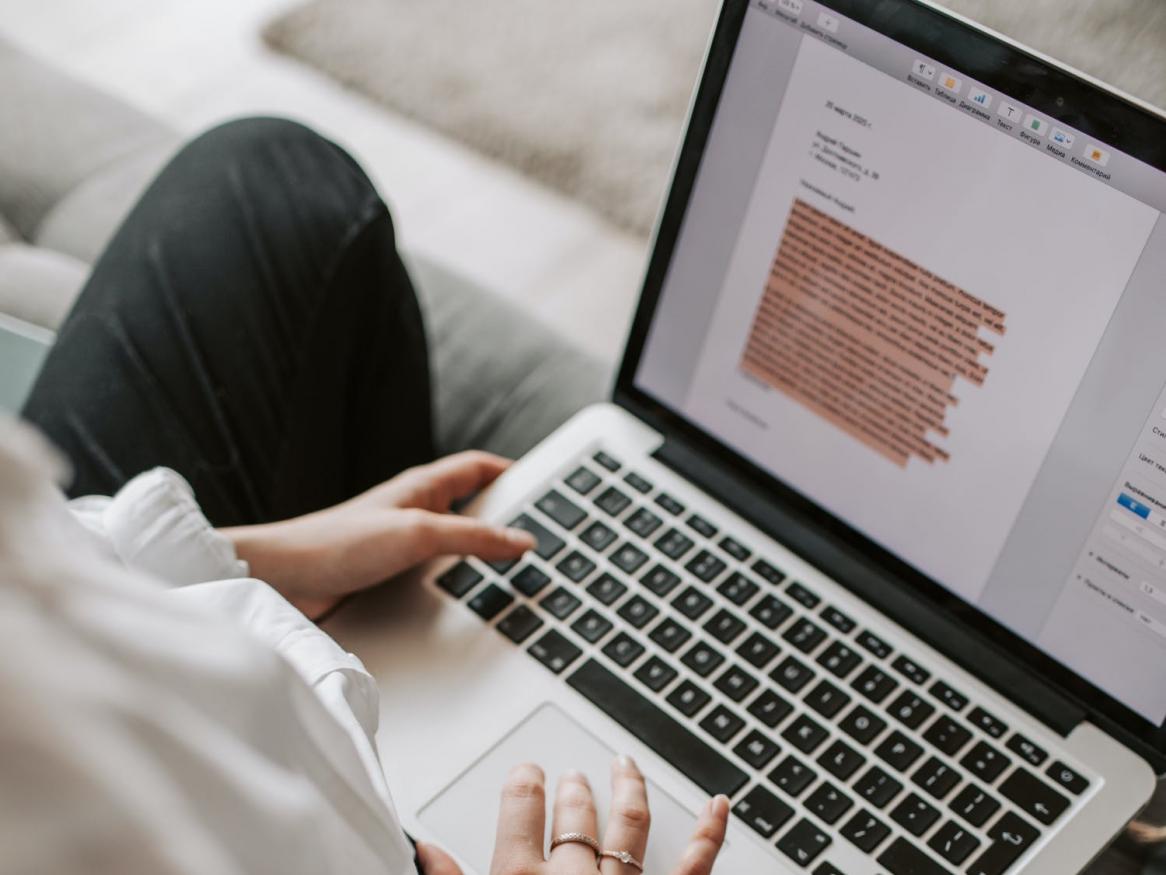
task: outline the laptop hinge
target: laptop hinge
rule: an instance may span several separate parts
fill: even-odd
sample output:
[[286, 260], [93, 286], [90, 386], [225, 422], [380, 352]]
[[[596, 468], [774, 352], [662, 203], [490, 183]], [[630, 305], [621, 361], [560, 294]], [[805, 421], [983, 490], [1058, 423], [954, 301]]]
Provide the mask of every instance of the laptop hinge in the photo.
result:
[[675, 438], [669, 436], [654, 454], [659, 461], [680, 473], [749, 522], [803, 558], [997, 690], [1059, 734], [1065, 736], [1086, 717], [1087, 710], [1026, 669], [998, 645], [969, 629], [909, 588], [907, 584], [878, 569], [842, 541], [788, 509], [778, 506], [744, 478]]

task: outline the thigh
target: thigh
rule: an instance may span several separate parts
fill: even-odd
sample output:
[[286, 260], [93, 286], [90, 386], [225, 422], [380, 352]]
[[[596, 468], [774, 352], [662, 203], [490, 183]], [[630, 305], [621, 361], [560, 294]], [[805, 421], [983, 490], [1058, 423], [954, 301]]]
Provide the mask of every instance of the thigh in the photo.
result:
[[204, 510], [216, 526], [283, 518], [334, 503], [433, 455], [428, 363], [421, 317], [409, 278], [396, 251], [392, 223], [384, 204], [357, 165], [338, 147], [299, 125], [272, 119], [249, 119], [219, 127], [186, 146], [156, 179], [110, 243], [60, 334], [24, 410], [64, 451], [75, 468], [70, 494], [109, 493], [140, 471], [159, 465], [174, 468], [190, 481]]

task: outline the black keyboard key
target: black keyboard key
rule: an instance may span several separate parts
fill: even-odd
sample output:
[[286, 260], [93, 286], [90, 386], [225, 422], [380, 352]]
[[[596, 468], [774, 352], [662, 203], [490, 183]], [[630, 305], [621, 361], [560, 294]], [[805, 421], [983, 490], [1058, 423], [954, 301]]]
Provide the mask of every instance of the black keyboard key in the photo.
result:
[[624, 477], [624, 481], [635, 490], [642, 494], [646, 494], [652, 490], [652, 483], [640, 475], [634, 472], [627, 472]]
[[719, 542], [719, 546], [729, 555], [738, 561], [743, 562], [747, 561], [751, 554], [750, 550], [740, 543], [731, 537], [726, 535]]
[[587, 592], [602, 604], [609, 606], [619, 599], [627, 591], [627, 586], [612, 575], [606, 572], [599, 575], [587, 588]]
[[808, 716], [803, 714], [799, 716], [788, 725], [782, 735], [800, 751], [807, 754], [811, 753], [822, 744], [828, 734], [826, 730]]
[[699, 534], [706, 538], [711, 538], [715, 536], [717, 532], [716, 527], [703, 518], [696, 514], [692, 514], [686, 521], [688, 526]]
[[727, 609], [721, 609], [712, 616], [704, 625], [705, 630], [714, 638], [724, 644], [729, 644], [742, 634], [746, 627], [746, 623]]
[[659, 692], [670, 683], [678, 674], [677, 670], [662, 659], [656, 656], [651, 656], [635, 673], [635, 677], [654, 692]]
[[823, 861], [814, 869], [812, 875], [847, 875], [829, 862]]
[[922, 752], [921, 746], [897, 730], [889, 734], [878, 746], [874, 751], [878, 756], [898, 771], [906, 771], [918, 758]]
[[749, 706], [747, 710], [764, 725], [770, 729], [774, 728], [792, 712], [792, 705], [776, 693], [770, 690], [763, 690]]
[[823, 852], [828, 848], [832, 841], [829, 835], [825, 833], [808, 820], [802, 819], [782, 837], [777, 844], [778, 849], [801, 867], [807, 867]]
[[848, 675], [858, 666], [861, 661], [859, 654], [846, 644], [837, 640], [832, 642], [817, 658], [817, 662], [837, 677], [844, 678]]
[[856, 792], [871, 804], [881, 809], [887, 805], [904, 787], [901, 783], [877, 766], [871, 766], [856, 783], [854, 788]]
[[742, 669], [736, 666], [731, 666], [714, 682], [714, 686], [734, 702], [740, 702], [759, 686], [758, 680]]
[[713, 605], [713, 600], [695, 587], [690, 585], [683, 590], [672, 602], [673, 606], [681, 613], [690, 619], [695, 620], [705, 613]]
[[499, 560], [487, 563], [491, 569], [500, 575], [504, 575], [517, 565], [518, 559], [508, 559], [506, 560]]
[[718, 705], [699, 723], [701, 727], [719, 742], [727, 744], [733, 738], [744, 728], [745, 722], [741, 717], [735, 714], [724, 706]]
[[791, 616], [793, 612], [791, 608], [775, 596], [767, 595], [758, 601], [749, 613], [763, 625], [770, 630], [776, 629]]
[[747, 774], [595, 660], [589, 660], [568, 678], [568, 683], [707, 793], [734, 796], [747, 782]]
[[478, 592], [467, 604], [476, 613], [486, 620], [491, 620], [512, 604], [515, 597], [510, 593], [491, 583]]
[[639, 657], [644, 651], [645, 647], [627, 633], [620, 632], [604, 646], [603, 653], [621, 667], [627, 667]]
[[670, 653], [674, 652], [691, 638], [691, 632], [671, 618], [665, 618], [649, 633], [649, 637], [664, 650]]
[[1041, 766], [1049, 755], [1045, 750], [1018, 733], [1014, 733], [1005, 744], [1007, 748], [1035, 767]]
[[785, 573], [763, 559], [757, 559], [751, 567], [762, 579], [773, 585], [779, 585], [785, 580]]
[[615, 549], [609, 557], [611, 562], [626, 573], [631, 574], [638, 570], [648, 559], [647, 554], [631, 543], [624, 543]]
[[989, 829], [988, 837], [991, 843], [988, 847], [968, 868], [969, 875], [1002, 875], [1033, 843], [1039, 835], [1038, 831], [1030, 826], [1014, 813], [1007, 812]]
[[738, 572], [733, 572], [718, 586], [718, 591], [730, 601], [739, 606], [744, 605], [759, 591], [759, 586], [744, 575]]
[[596, 505], [606, 513], [612, 516], [617, 516], [625, 510], [631, 502], [630, 498], [614, 486], [610, 486], [594, 499]]
[[685, 508], [684, 505], [665, 493], [659, 493], [655, 499], [655, 503], [671, 515], [676, 516], [684, 512]]
[[993, 738], [1000, 738], [1006, 733], [1008, 728], [1004, 723], [981, 707], [976, 707], [968, 715], [969, 722], [980, 729]]
[[860, 768], [865, 764], [865, 758], [852, 748], [840, 740], [835, 740], [818, 758], [818, 762], [829, 772], [841, 781], [847, 781]]
[[642, 538], [648, 539], [661, 525], [663, 521], [649, 510], [641, 507], [627, 517], [624, 522], [625, 527]]
[[564, 541], [544, 526], [526, 514], [521, 514], [510, 523], [510, 527], [522, 529], [532, 534], [536, 539], [536, 546], [534, 551], [541, 559], [548, 560], [554, 557], [565, 545]]
[[484, 579], [483, 575], [466, 562], [462, 561], [456, 564], [437, 578], [436, 582], [438, 586], [456, 598], [462, 598], [479, 583]]
[[1055, 761], [1046, 772], [1056, 785], [1061, 787], [1074, 795], [1078, 795], [1088, 787], [1089, 781], [1060, 761]]
[[813, 671], [791, 655], [786, 657], [769, 676], [785, 689], [792, 693], [798, 693], [814, 676]]
[[733, 813], [757, 833], [766, 839], [772, 838], [781, 827], [793, 816], [793, 809], [763, 787], [755, 786], [733, 807]]
[[929, 727], [924, 734], [924, 738], [942, 752], [950, 756], [956, 755], [971, 740], [972, 732], [957, 722], [952, 718], [941, 714]]
[[895, 839], [877, 858], [879, 864], [892, 875], [951, 875], [946, 868], [935, 862], [932, 858], [902, 837]]
[[789, 584], [786, 591], [788, 596], [809, 610], [813, 610], [821, 601], [820, 597], [799, 582], [795, 581]]
[[580, 524], [586, 517], [586, 512], [573, 503], [559, 492], [552, 489], [535, 503], [535, 507], [566, 530], [570, 531]]
[[724, 662], [725, 657], [704, 642], [698, 642], [681, 657], [681, 661], [693, 671], [702, 677], [706, 677]]
[[956, 866], [961, 864], [980, 846], [980, 841], [966, 829], [954, 821], [949, 820], [935, 833], [927, 845], [938, 853], [946, 861]]
[[887, 708], [888, 713], [910, 729], [916, 729], [929, 717], [935, 712], [935, 707], [927, 702], [919, 695], [908, 689], [903, 691]]
[[782, 761], [769, 775], [769, 779], [780, 789], [792, 798], [796, 798], [817, 779], [816, 772], [791, 755], [787, 755]]
[[942, 703], [949, 708], [957, 712], [961, 711], [968, 705], [968, 698], [943, 681], [938, 680], [930, 687], [930, 692]]
[[912, 781], [935, 799], [942, 800], [960, 783], [961, 777], [954, 769], [935, 757], [930, 757], [915, 772], [912, 776]]
[[737, 648], [737, 653], [748, 663], [758, 669], [763, 669], [779, 654], [780, 647], [760, 633], [754, 632], [747, 637]]
[[519, 605], [498, 623], [496, 629], [516, 644], [523, 642], [543, 625], [543, 621], [527, 605]]
[[843, 634], [848, 634], [855, 628], [856, 624], [851, 618], [833, 606], [828, 606], [823, 610], [821, 615], [826, 622]]
[[826, 632], [808, 619], [804, 618], [796, 621], [787, 628], [782, 637], [803, 653], [811, 653], [826, 637]]
[[695, 546], [694, 541], [675, 528], [668, 530], [655, 541], [656, 548], [673, 560], [678, 560]]
[[532, 598], [544, 589], [550, 582], [550, 577], [533, 565], [526, 565], [513, 575], [510, 580], [512, 587], [525, 596]]
[[1010, 763], [1009, 759], [1002, 753], [987, 743], [981, 741], [974, 745], [960, 762], [974, 775], [991, 785]]
[[840, 832], [842, 836], [866, 853], [872, 853], [886, 838], [890, 833], [890, 828], [867, 811], [859, 811], [841, 828]]
[[620, 462], [612, 456], [603, 451], [599, 451], [594, 454], [593, 459], [600, 465], [609, 471], [614, 472], [618, 471], [621, 466]]
[[617, 537], [616, 533], [602, 522], [595, 520], [582, 530], [579, 536], [581, 541], [596, 552], [601, 553], [615, 541]]
[[725, 561], [706, 550], [701, 550], [686, 563], [685, 568], [700, 580], [707, 583], [713, 580], [727, 567]]
[[736, 754], [753, 768], [759, 770], [767, 766], [780, 751], [779, 746], [759, 731], [753, 730], [746, 735], [733, 750]]
[[557, 563], [556, 569], [566, 577], [575, 582], [580, 582], [596, 568], [596, 563], [578, 551], [572, 551]]
[[638, 595], [634, 595], [624, 603], [616, 613], [636, 629], [641, 629], [658, 616], [660, 610], [649, 601]]
[[572, 474], [567, 477], [565, 482], [575, 491], [582, 495], [586, 495], [590, 492], [601, 482], [601, 478], [585, 466], [579, 466]]
[[921, 685], [927, 682], [930, 677], [930, 672], [920, 666], [904, 655], [901, 655], [892, 662], [892, 667], [901, 674], [917, 684]]
[[565, 620], [581, 606], [582, 602], [574, 593], [564, 587], [560, 587], [541, 600], [540, 606], [555, 617], [561, 620]]
[[700, 711], [711, 699], [710, 695], [692, 682], [685, 680], [679, 684], [673, 692], [667, 697], [667, 701], [687, 717], [691, 717]]
[[666, 597], [680, 582], [679, 576], [662, 565], [657, 564], [647, 571], [640, 579], [641, 584], [650, 591], [660, 597]]
[[874, 703], [879, 704], [899, 686], [898, 682], [876, 666], [870, 665], [857, 676], [851, 683], [852, 688]]
[[613, 627], [612, 622], [594, 609], [589, 609], [570, 626], [578, 635], [588, 642], [594, 644], [603, 638]]
[[950, 809], [973, 827], [981, 827], [1000, 807], [1000, 803], [986, 792], [973, 784], [968, 784], [959, 792], [949, 805]]
[[536, 659], [555, 674], [561, 673], [582, 654], [582, 650], [553, 628], [528, 648], [528, 652]]
[[1000, 793], [1015, 804], [1020, 810], [1045, 825], [1051, 825], [1070, 805], [1069, 799], [1057, 792], [1041, 779], [1024, 768], [1017, 768], [1004, 781], [999, 788]]
[[871, 632], [865, 630], [857, 636], [856, 640], [859, 645], [877, 658], [882, 659], [887, 657], [892, 651], [891, 647]]
[[922, 836], [935, 822], [939, 817], [939, 811], [917, 794], [911, 793], [899, 803], [891, 813], [891, 818], [914, 836]]
[[828, 782], [822, 782], [808, 798], [803, 802], [809, 812], [815, 815], [827, 824], [834, 824], [848, 810], [853, 806], [853, 801], [842, 791]]
[[861, 744], [865, 745], [870, 743], [888, 725], [885, 721], [862, 705], [856, 705], [838, 724], [840, 729]]
[[828, 720], [832, 718], [844, 707], [850, 702], [850, 697], [841, 691], [827, 680], [822, 679], [805, 695], [804, 700], [807, 705]]

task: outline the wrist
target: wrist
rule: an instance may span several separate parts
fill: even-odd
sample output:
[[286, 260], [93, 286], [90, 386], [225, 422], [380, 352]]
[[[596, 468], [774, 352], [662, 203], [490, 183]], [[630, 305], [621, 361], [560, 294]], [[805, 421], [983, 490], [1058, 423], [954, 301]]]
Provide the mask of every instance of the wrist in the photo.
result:
[[220, 533], [233, 545], [237, 558], [247, 563], [252, 577], [262, 580], [278, 592], [308, 617], [314, 618], [324, 613], [334, 605], [335, 600], [322, 598], [314, 590], [311, 570], [319, 565], [312, 549], [288, 531], [289, 522], [219, 529]]

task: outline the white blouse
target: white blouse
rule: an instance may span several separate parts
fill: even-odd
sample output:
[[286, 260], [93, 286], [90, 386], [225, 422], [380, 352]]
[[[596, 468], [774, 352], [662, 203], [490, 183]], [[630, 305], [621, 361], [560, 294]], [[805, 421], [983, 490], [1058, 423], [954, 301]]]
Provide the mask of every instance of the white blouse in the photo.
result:
[[250, 578], [227, 540], [210, 528], [184, 479], [162, 468], [138, 476], [112, 498], [89, 497], [67, 504], [55, 484], [62, 466], [35, 433], [10, 419], [0, 418], [0, 871], [7, 873], [192, 873], [372, 873], [398, 875], [415, 874], [412, 850], [401, 829], [375, 749], [377, 689], [362, 665], [265, 583]]

